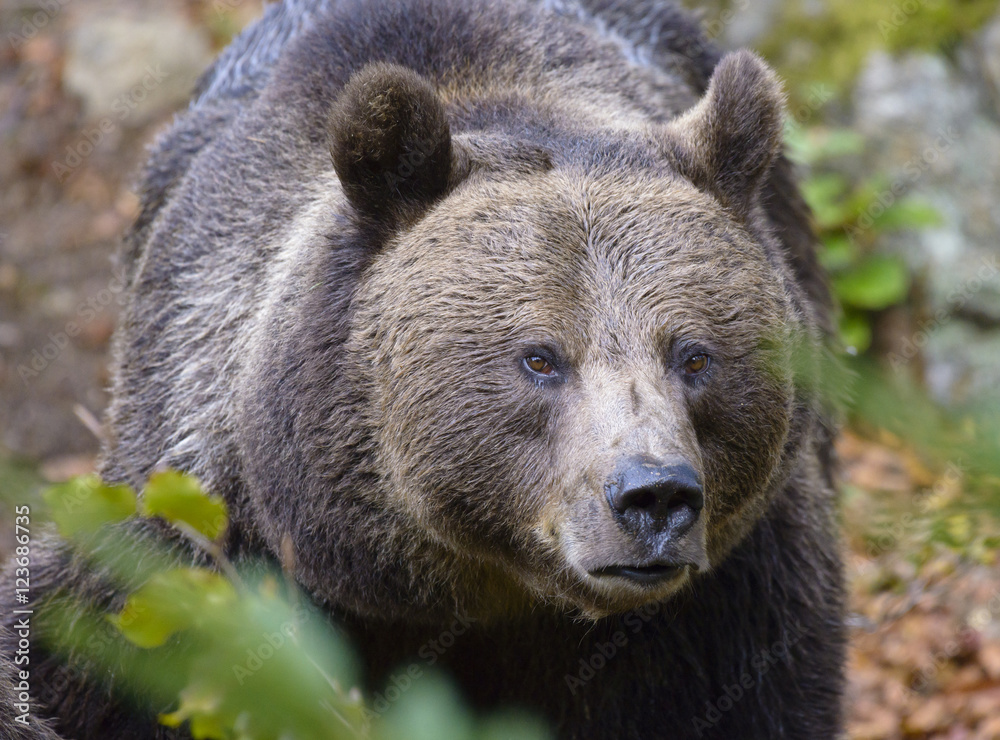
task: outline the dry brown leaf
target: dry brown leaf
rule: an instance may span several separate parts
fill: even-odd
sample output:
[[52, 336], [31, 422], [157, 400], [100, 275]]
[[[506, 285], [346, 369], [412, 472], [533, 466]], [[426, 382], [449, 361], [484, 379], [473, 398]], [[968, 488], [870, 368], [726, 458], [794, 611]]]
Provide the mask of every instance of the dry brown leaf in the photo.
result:
[[996, 714], [979, 725], [973, 737], [976, 740], [1000, 740], [1000, 706], [995, 707]]
[[949, 726], [951, 715], [944, 697], [936, 695], [925, 698], [903, 721], [903, 728], [909, 733], [928, 733], [945, 729]]
[[[986, 642], [981, 645], [977, 655], [979, 664], [992, 681], [1000, 681], [1000, 643], [994, 642]], [[998, 714], [1000, 714], [1000, 707], [998, 707]]]
[[884, 708], [876, 706], [867, 711], [863, 719], [852, 721], [849, 725], [849, 733], [852, 740], [886, 740], [899, 737], [899, 720], [896, 713]]

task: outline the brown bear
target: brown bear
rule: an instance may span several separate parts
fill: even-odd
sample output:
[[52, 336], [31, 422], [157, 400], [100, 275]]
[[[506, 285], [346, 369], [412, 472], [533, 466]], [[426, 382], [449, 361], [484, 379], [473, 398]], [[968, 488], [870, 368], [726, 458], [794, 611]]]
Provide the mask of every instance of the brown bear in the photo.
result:
[[[290, 541], [298, 582], [353, 637], [373, 692], [407, 659], [443, 667], [475, 708], [516, 706], [541, 714], [560, 738], [835, 738], [841, 730], [844, 642], [842, 575], [834, 522], [827, 415], [819, 390], [831, 310], [805, 208], [781, 151], [783, 97], [774, 73], [748, 51], [720, 56], [682, 12], [664, 1], [383, 0], [289, 1], [274, 6], [226, 51], [202, 81], [191, 106], [157, 142], [145, 177], [142, 212], [125, 245], [130, 299], [116, 336], [114, 382], [101, 475], [139, 487], [160, 466], [188, 470], [227, 500], [233, 516], [225, 547], [234, 560], [276, 556]], [[56, 657], [34, 645], [34, 709], [56, 732], [13, 724], [15, 692], [6, 688], [0, 707], [4, 738], [185, 738], [155, 723], [156, 708], [122, 704], [127, 687], [78, 665], [68, 676]], [[121, 603], [58, 543], [51, 543], [34, 573], [37, 597], [74, 588], [101, 604]], [[15, 637], [8, 631], [2, 654], [12, 656]], [[436, 642], [458, 624], [447, 647]]]

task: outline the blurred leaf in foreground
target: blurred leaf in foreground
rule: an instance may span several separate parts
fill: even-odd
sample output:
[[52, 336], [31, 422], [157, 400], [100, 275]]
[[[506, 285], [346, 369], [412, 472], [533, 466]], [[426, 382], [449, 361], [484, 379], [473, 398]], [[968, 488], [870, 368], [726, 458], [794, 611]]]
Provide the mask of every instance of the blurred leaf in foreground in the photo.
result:
[[[120, 611], [110, 615], [68, 594], [55, 595], [39, 606], [40, 640], [81, 671], [115, 677], [115, 682], [136, 704], [175, 708], [159, 716], [161, 724], [186, 728], [195, 740], [331, 740], [367, 738], [378, 740], [501, 740], [543, 740], [549, 736], [543, 724], [522, 714], [501, 714], [480, 718], [464, 706], [456, 690], [440, 676], [421, 677], [381, 714], [365, 710], [353, 652], [323, 613], [282, 574], [246, 562], [240, 573], [212, 541], [226, 527], [226, 510], [220, 499], [205, 494], [196, 478], [168, 471], [153, 476], [145, 490], [140, 515], [162, 517], [210, 539], [187, 541], [135, 520], [135, 526], [118, 527], [103, 538], [82, 537], [73, 540], [76, 551], [101, 566], [102, 577], [120, 591], [130, 593]], [[136, 514], [136, 495], [127, 486], [106, 486], [89, 477], [51, 489], [45, 494], [64, 533], [90, 532]], [[213, 562], [223, 571], [190, 565]], [[290, 601], [282, 596], [287, 589], [294, 595]]]
[[184, 523], [211, 540], [216, 540], [225, 529], [227, 520], [227, 512], [225, 504], [221, 497], [206, 494], [197, 479], [187, 474], [171, 470], [155, 473], [151, 476], [143, 492], [142, 503], [142, 512], [144, 516], [159, 516], [172, 523]]
[[[136, 592], [129, 596], [122, 614], [110, 618], [127, 639], [139, 647], [148, 648], [161, 646], [174, 633], [194, 626], [201, 620], [210, 616], [213, 609], [231, 609], [236, 604], [237, 596], [234, 587], [218, 573], [198, 568], [184, 568], [157, 573]], [[124, 619], [123, 614], [130, 618]]]
[[136, 495], [127, 485], [106, 485], [95, 476], [85, 476], [51, 487], [43, 493], [43, 498], [61, 535], [69, 540], [92, 534], [105, 525], [124, 520], [136, 513]]

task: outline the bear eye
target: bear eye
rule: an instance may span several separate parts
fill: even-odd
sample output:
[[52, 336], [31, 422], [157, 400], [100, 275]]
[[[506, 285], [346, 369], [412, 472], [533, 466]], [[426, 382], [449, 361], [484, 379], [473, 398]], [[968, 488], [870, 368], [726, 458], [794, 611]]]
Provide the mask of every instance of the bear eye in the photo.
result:
[[686, 374], [690, 376], [700, 375], [706, 371], [710, 365], [711, 361], [709, 356], [700, 352], [690, 357], [685, 361], [684, 368]]
[[556, 371], [553, 365], [548, 360], [541, 356], [537, 355], [531, 355], [523, 359], [524, 366], [533, 373], [548, 378], [556, 376]]

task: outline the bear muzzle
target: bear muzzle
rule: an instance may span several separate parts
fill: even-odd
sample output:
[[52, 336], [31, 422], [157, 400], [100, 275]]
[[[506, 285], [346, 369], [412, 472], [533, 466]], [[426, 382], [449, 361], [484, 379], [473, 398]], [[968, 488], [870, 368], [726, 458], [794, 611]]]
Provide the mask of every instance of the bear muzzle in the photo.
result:
[[610, 549], [606, 538], [584, 565], [588, 575], [613, 588], [615, 584], [644, 588], [655, 588], [681, 581], [689, 569], [704, 570], [708, 568], [703, 511], [704, 492], [700, 476], [690, 464], [684, 461], [659, 461], [646, 456], [628, 458], [620, 462], [604, 490], [606, 500], [617, 529], [616, 546]]

